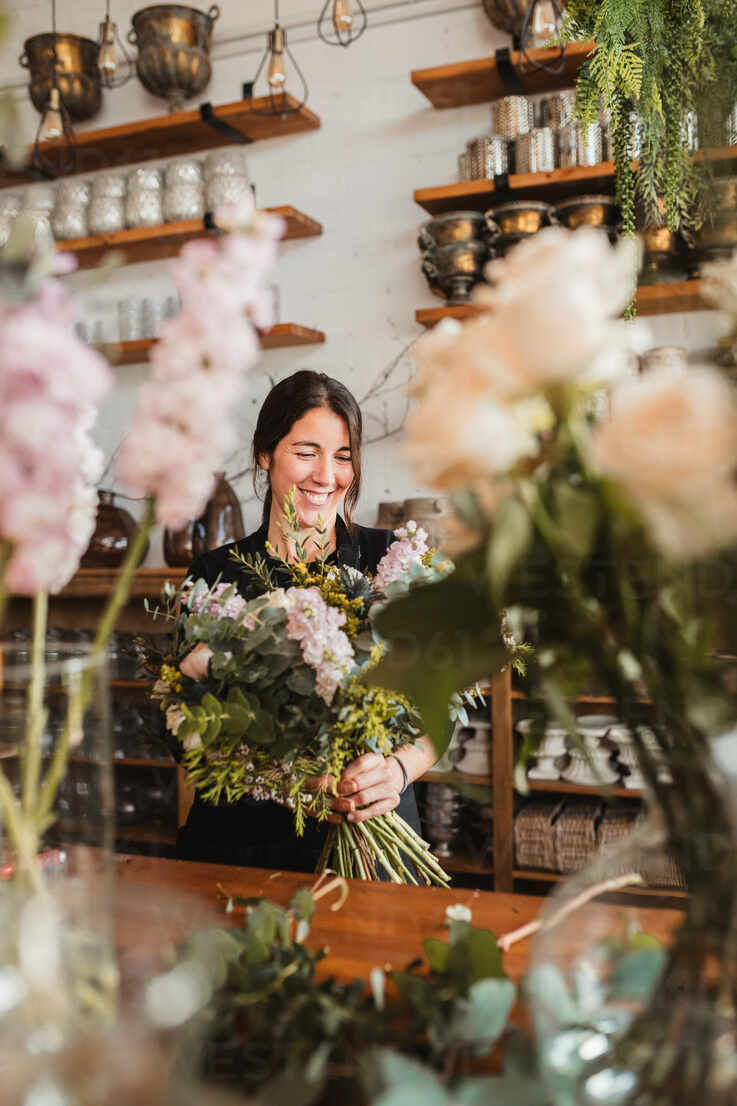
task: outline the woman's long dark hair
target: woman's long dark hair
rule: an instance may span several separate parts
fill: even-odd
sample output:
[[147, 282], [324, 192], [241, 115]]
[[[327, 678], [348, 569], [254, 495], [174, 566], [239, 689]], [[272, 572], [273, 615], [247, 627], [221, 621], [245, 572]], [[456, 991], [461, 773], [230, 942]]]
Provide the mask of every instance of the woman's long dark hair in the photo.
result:
[[[357, 401], [347, 387], [337, 380], [326, 375], [309, 370], [301, 370], [284, 379], [274, 386], [265, 399], [260, 410], [252, 442], [252, 460], [254, 475], [254, 487], [258, 495], [259, 457], [264, 454], [272, 456], [278, 444], [289, 432], [296, 421], [314, 408], [326, 407], [344, 420], [348, 428], [353, 477], [344, 499], [345, 520], [349, 528], [353, 528], [352, 513], [360, 493], [361, 475], [362, 416]], [[262, 517], [262, 522], [269, 522], [272, 494], [269, 481], [266, 489]]]

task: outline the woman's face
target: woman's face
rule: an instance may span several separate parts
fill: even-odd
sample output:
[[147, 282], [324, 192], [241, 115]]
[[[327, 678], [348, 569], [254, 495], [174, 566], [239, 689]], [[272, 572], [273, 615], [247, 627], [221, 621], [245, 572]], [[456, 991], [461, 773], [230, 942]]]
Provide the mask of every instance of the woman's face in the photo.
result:
[[349, 432], [345, 420], [326, 406], [312, 409], [294, 423], [287, 435], [280, 440], [272, 455], [262, 454], [259, 458], [259, 465], [268, 471], [274, 506], [281, 512], [286, 497], [292, 487], [296, 488], [294, 502], [301, 525], [305, 528], [315, 528], [320, 517], [328, 528], [334, 523], [335, 516], [353, 479]]

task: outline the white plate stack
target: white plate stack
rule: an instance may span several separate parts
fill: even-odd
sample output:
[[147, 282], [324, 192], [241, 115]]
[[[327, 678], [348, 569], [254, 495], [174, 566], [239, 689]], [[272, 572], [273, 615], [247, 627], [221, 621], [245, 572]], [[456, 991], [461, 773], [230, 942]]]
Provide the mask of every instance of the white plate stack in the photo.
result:
[[[543, 736], [527, 774], [530, 779], [545, 780], [556, 780], [561, 776], [557, 764], [558, 759], [566, 753], [566, 732], [563, 727], [553, 722], [547, 722]], [[516, 729], [518, 734], [524, 738], [530, 733], [533, 723], [532, 718], [526, 718], [517, 723]]]

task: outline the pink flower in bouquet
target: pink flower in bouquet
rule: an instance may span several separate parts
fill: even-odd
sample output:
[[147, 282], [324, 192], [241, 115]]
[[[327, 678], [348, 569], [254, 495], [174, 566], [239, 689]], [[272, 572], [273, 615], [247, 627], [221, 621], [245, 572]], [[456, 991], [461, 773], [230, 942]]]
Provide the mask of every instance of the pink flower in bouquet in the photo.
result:
[[411, 519], [404, 527], [396, 530], [397, 540], [393, 542], [379, 563], [373, 585], [377, 591], [384, 592], [388, 585], [406, 575], [413, 565], [421, 564], [423, 555], [428, 552], [427, 532]]
[[176, 529], [202, 512], [213, 487], [213, 472], [222, 467], [225, 456], [236, 444], [231, 414], [241, 400], [244, 374], [258, 359], [260, 345], [253, 319], [261, 324], [265, 316], [263, 287], [265, 276], [274, 265], [278, 240], [283, 230], [283, 221], [256, 214], [250, 205], [231, 214], [231, 224], [239, 229], [221, 239], [204, 239], [186, 244], [172, 269], [182, 302], [182, 313], [165, 324], [151, 359], [151, 379], [142, 387], [132, 426], [122, 446], [118, 462], [118, 474], [135, 495], [156, 496], [156, 518], [162, 525]]
[[287, 635], [300, 643], [304, 660], [316, 673], [315, 691], [327, 704], [331, 704], [335, 693], [350, 669], [354, 658], [354, 652], [347, 635], [339, 628], [345, 623], [345, 613], [327, 605], [318, 588], [288, 588], [286, 594], [288, 598]]
[[180, 662], [179, 667], [183, 675], [195, 681], [200, 680], [207, 676], [209, 662], [214, 653], [205, 642], [199, 642], [187, 656]]
[[16, 306], [0, 302], [0, 461], [4, 475], [0, 489], [0, 537], [10, 543], [11, 553], [4, 578], [9, 591], [19, 594], [60, 590], [73, 574], [94, 530], [97, 506], [96, 484], [104, 459], [89, 437], [94, 408], [111, 384], [111, 373], [105, 360], [79, 340], [73, 329], [74, 313], [72, 303], [56, 281], [45, 282], [34, 299]]
[[[233, 584], [222, 582], [208, 592], [193, 598], [188, 602], [189, 609], [195, 614], [205, 607], [207, 613], [216, 617], [225, 617], [235, 620], [239, 619], [247, 605], [246, 600], [240, 595], [236, 593], [231, 594], [226, 600], [222, 598], [227, 591], [233, 591]], [[250, 629], [255, 628], [256, 622], [252, 615], [246, 615], [242, 620], [243, 625]]]

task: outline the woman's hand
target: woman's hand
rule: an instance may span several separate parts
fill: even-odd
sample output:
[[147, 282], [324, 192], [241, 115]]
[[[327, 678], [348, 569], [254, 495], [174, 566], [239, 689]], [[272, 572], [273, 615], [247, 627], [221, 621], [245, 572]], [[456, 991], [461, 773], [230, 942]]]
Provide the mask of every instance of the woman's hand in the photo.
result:
[[[338, 796], [331, 800], [332, 809], [346, 816], [349, 821], [358, 822], [389, 812], [398, 806], [405, 777], [395, 757], [386, 757], [377, 753], [367, 753], [352, 761], [344, 770], [338, 782]], [[330, 817], [331, 821], [341, 821], [341, 816]]]

